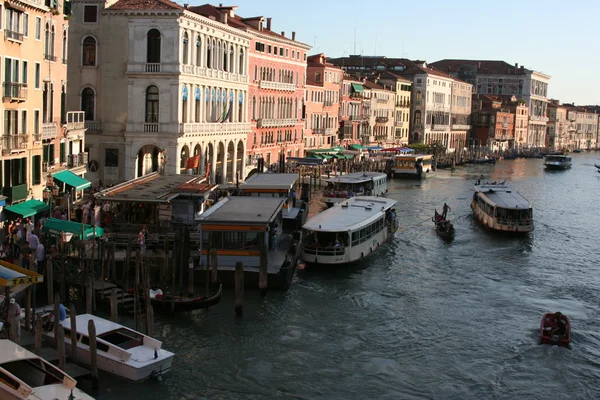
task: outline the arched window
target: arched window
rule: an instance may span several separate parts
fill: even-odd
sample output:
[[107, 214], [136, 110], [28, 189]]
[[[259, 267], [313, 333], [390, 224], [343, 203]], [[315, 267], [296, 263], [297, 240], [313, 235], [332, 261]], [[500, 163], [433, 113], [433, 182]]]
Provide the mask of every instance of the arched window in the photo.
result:
[[202, 45], [202, 44], [200, 36], [197, 36], [196, 41], [196, 66], [201, 66]]
[[156, 29], [150, 29], [147, 34], [147, 63], [160, 63], [161, 55], [161, 36], [160, 32]]
[[208, 68], [212, 68], [212, 57], [213, 45], [211, 41], [209, 39], [207, 47], [206, 60], [206, 67]]
[[416, 94], [416, 100], [417, 102], [422, 101], [422, 93], [421, 91], [417, 91]]
[[67, 60], [67, 30], [65, 29], [63, 30], [62, 45], [62, 63], [65, 64], [66, 64]]
[[[414, 123], [417, 125], [420, 125], [421, 123], [421, 111], [417, 110], [418, 111], [415, 111], [414, 119]], [[419, 91], [418, 93], [420, 93]]]
[[243, 75], [245, 74], [244, 59], [245, 59], [244, 54], [244, 50], [242, 49], [240, 49], [239, 59], [239, 63], [238, 74]]
[[96, 66], [96, 50], [97, 44], [95, 38], [91, 36], [86, 36], [83, 41], [82, 58], [82, 66]]
[[145, 123], [159, 123], [159, 91], [157, 86], [152, 85], [147, 88], [146, 93], [146, 112]]
[[234, 69], [234, 59], [235, 53], [234, 55], [234, 50], [233, 46], [230, 47], [229, 58], [229, 71], [231, 72], [235, 72]]
[[259, 66], [255, 65], [254, 70], [254, 80], [257, 81], [258, 81], [258, 67]]
[[45, 27], [45, 34], [44, 38], [45, 42], [44, 45], [45, 57], [46, 59], [51, 55], [50, 50], [50, 25], [48, 22]]
[[183, 55], [182, 60], [183, 58], [183, 64], [188, 64], [189, 58], [189, 40], [188, 33], [184, 32], [183, 38], [183, 42], [182, 47]]
[[89, 87], [85, 87], [81, 93], [81, 109], [85, 114], [85, 120], [93, 121], [95, 116], [95, 93], [93, 89]]
[[222, 45], [222, 50], [223, 64], [222, 66], [224, 71], [229, 71], [230, 67], [228, 60], [227, 47], [227, 46], [225, 42]]
[[257, 119], [256, 106], [256, 97], [254, 96], [252, 100], [252, 117], [255, 121]]
[[55, 28], [53, 25], [51, 28], [50, 51], [49, 55], [50, 54], [54, 59], [55, 53]]

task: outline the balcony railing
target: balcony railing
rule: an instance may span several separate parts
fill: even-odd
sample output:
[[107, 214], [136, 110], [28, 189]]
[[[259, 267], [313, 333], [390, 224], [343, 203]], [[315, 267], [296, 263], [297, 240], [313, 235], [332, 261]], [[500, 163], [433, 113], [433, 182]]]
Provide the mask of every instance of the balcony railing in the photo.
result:
[[248, 81], [248, 76], [246, 75], [213, 69], [194, 65], [174, 63], [127, 63], [127, 73], [147, 73], [154, 74], [158, 73], [163, 74], [177, 74], [181, 73], [198, 76], [236, 82], [247, 83]]
[[403, 127], [403, 121], [395, 121], [395, 126], [398, 127]]
[[45, 60], [55, 62], [57, 58], [55, 55], [49, 54], [44, 54], [44, 58]]
[[27, 149], [28, 139], [28, 134], [18, 134], [16, 135], [8, 135], [2, 136], [2, 146], [3, 152], [6, 151], [11, 152], [9, 151], [23, 150]]
[[324, 102], [324, 106], [327, 107], [329, 107], [333, 105], [333, 101], [331, 100], [325, 100]]
[[454, 130], [468, 130], [472, 127], [469, 125], [467, 125], [453, 124], [451, 128]]
[[78, 167], [87, 165], [88, 161], [88, 153], [86, 152], [81, 152], [83, 153], [75, 154], [69, 154], [67, 157], [67, 166], [70, 168]]
[[325, 128], [313, 128], [312, 131], [313, 129], [313, 134], [325, 134]]
[[16, 101], [21, 102], [26, 100], [27, 96], [27, 83], [20, 83], [4, 82], [4, 92], [3, 101]]
[[248, 133], [251, 129], [250, 123], [245, 122], [243, 123], [183, 123], [179, 125], [179, 134], [198, 133], [235, 133], [233, 132], [242, 133]]
[[43, 123], [42, 126], [42, 140], [50, 140], [56, 138], [57, 134], [57, 125], [54, 121], [49, 123]]
[[530, 115], [530, 119], [533, 121], [547, 122], [549, 119], [546, 117], [542, 116], [538, 116]]
[[66, 126], [67, 130], [76, 130], [85, 129], [85, 111], [72, 111], [66, 113], [67, 121]]
[[4, 30], [5, 35], [5, 39], [9, 39], [7, 40], [22, 42], [24, 37], [23, 33], [21, 33], [7, 29]]
[[426, 129], [438, 131], [447, 130], [450, 128], [448, 125], [436, 124], [428, 124], [427, 126], [426, 124]]
[[97, 133], [102, 132], [101, 124], [100, 122], [92, 121], [85, 121], [84, 126], [88, 133]]
[[34, 143], [37, 142], [41, 142], [42, 140], [42, 134], [38, 133], [33, 133], [32, 135], [32, 139]]
[[331, 135], [335, 134], [335, 128], [325, 128], [325, 134], [327, 135]]
[[257, 122], [257, 127], [262, 128], [269, 127], [292, 126], [296, 125], [298, 122], [298, 120], [293, 118], [289, 118], [287, 119], [258, 119]]
[[262, 89], [284, 90], [287, 91], [295, 91], [296, 89], [296, 85], [292, 83], [284, 83], [262, 80], [259, 83], [259, 88]]
[[354, 93], [350, 93], [350, 97], [353, 98], [364, 98], [364, 96], [363, 92], [352, 92]]
[[160, 128], [160, 124], [158, 123], [144, 123], [143, 128], [143, 132], [152, 133], [159, 132]]
[[389, 120], [389, 118], [387, 117], [376, 117], [375, 120], [376, 123], [387, 123]]
[[379, 98], [377, 99], [377, 103], [381, 103], [383, 104], [388, 103], [388, 100]]
[[7, 201], [13, 203], [22, 200], [26, 199], [28, 195], [28, 191], [27, 184], [22, 184], [20, 185], [15, 185], [8, 187], [3, 187], [3, 195], [7, 197]]

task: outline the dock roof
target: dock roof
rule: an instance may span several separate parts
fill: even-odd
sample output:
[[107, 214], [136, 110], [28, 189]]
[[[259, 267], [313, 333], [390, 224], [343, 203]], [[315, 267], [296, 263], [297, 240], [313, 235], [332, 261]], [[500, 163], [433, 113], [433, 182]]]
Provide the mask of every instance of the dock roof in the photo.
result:
[[371, 179], [388, 177], [385, 173], [375, 172], [355, 172], [357, 173], [352, 173], [340, 176], [337, 176], [325, 179], [326, 182], [339, 183], [356, 183], [367, 182], [371, 180]]
[[247, 225], [266, 225], [274, 221], [278, 213], [282, 208], [285, 198], [270, 198], [258, 197], [234, 196], [223, 199], [211, 207], [199, 217], [199, 224], [207, 224], [220, 223], [226, 225], [238, 224]]
[[290, 173], [256, 173], [239, 186], [241, 190], [248, 189], [291, 189], [298, 179], [298, 175]]
[[367, 225], [376, 220], [384, 214], [385, 210], [389, 209], [397, 204], [396, 200], [381, 197], [365, 196], [351, 198], [338, 204], [314, 216], [307, 221], [303, 227], [304, 229], [322, 232], [338, 232], [354, 230]]

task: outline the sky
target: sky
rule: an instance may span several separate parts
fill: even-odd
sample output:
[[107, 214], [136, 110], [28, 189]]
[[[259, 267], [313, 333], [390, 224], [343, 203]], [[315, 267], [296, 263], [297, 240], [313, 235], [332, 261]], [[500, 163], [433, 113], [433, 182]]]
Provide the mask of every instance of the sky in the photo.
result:
[[[600, 42], [600, 0], [583, 0], [570, 2], [550, 0], [504, 0], [500, 2], [488, 0], [461, 0], [457, 1], [439, 0], [415, 1], [383, 0], [303, 0], [296, 2], [281, 0], [238, 0], [234, 3], [218, 0], [210, 4], [239, 5], [236, 12], [243, 17], [263, 16], [272, 18], [272, 30], [278, 32], [285, 31], [288, 38], [294, 30], [298, 40], [314, 47], [308, 54], [324, 53], [329, 57], [338, 57], [353, 54], [380, 55], [432, 62], [447, 58], [462, 59], [501, 60], [550, 75], [549, 97], [558, 99], [563, 103], [574, 103], [579, 105], [600, 104]], [[199, 5], [207, 2], [195, 0], [189, 4]]]

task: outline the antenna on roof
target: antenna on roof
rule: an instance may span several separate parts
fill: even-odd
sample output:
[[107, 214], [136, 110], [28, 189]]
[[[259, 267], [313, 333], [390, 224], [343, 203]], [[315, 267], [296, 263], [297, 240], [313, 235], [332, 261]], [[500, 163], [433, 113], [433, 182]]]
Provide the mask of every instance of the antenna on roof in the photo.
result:
[[354, 27], [354, 41], [353, 54], [356, 54], [356, 43], [357, 45], [356, 38], [356, 24]]

